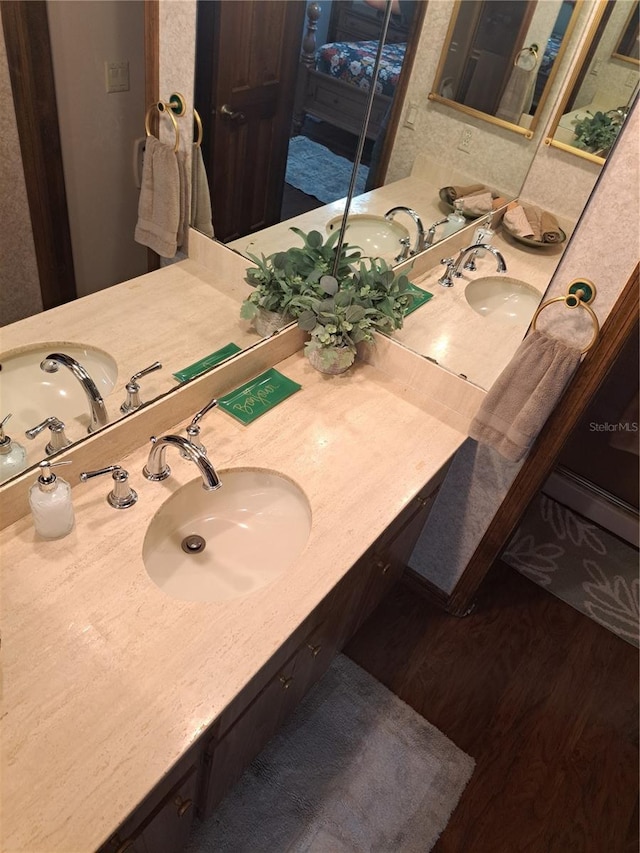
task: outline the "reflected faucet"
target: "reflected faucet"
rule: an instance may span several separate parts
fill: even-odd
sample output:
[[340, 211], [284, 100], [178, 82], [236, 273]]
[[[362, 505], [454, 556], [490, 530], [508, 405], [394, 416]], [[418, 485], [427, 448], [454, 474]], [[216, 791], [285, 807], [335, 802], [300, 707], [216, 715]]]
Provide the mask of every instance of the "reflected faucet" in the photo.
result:
[[424, 227], [420, 217], [416, 211], [406, 206], [397, 206], [390, 209], [385, 215], [385, 219], [392, 222], [397, 212], [401, 212], [405, 213], [413, 219], [416, 225], [417, 233], [414, 248], [410, 250], [408, 244], [403, 240], [400, 241], [403, 247], [401, 254], [394, 260], [398, 261], [405, 260], [411, 255], [413, 255], [423, 250], [426, 244], [426, 237]]
[[172, 446], [177, 448], [182, 456], [196, 465], [202, 477], [203, 488], [208, 491], [213, 491], [221, 486], [220, 479], [204, 451], [183, 436], [173, 435], [166, 435], [159, 438], [152, 436], [150, 440], [152, 444], [149, 454], [147, 463], [143, 470], [143, 474], [148, 480], [157, 481], [163, 480], [170, 476], [171, 470], [165, 460], [167, 446]]
[[97, 387], [86, 369], [72, 357], [62, 353], [51, 353], [41, 362], [40, 367], [45, 373], [56, 373], [61, 365], [67, 367], [82, 386], [90, 406], [91, 420], [88, 429], [89, 434], [108, 423], [108, 416], [104, 401]]
[[456, 259], [450, 258], [441, 259], [441, 263], [446, 265], [446, 271], [438, 281], [443, 287], [450, 287], [454, 285], [453, 277], [461, 277], [460, 268], [464, 259], [468, 253], [483, 249], [492, 253], [497, 258], [497, 272], [502, 273], [507, 271], [506, 263], [501, 252], [491, 245], [482, 243], [477, 243], [462, 249]]
[[444, 224], [448, 222], [448, 217], [439, 220], [432, 224], [428, 230], [425, 240], [425, 246], [428, 247], [433, 245], [433, 243], [437, 227]]

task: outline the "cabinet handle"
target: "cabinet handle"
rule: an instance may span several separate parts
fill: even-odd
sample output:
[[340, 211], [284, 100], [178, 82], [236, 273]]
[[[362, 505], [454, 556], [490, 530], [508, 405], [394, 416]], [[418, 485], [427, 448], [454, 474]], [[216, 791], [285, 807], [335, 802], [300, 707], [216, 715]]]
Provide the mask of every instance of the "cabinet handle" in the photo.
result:
[[376, 565], [376, 567], [380, 569], [382, 575], [386, 575], [391, 567], [391, 563], [390, 562], [384, 563], [383, 561], [379, 561]]
[[280, 675], [279, 680], [285, 690], [288, 689], [293, 680], [293, 676], [287, 677], [284, 675]]
[[423, 508], [428, 505], [430, 501], [429, 497], [425, 498], [425, 497], [418, 496], [415, 500], [421, 508]]
[[183, 817], [189, 810], [193, 804], [193, 802], [191, 799], [183, 800], [179, 795], [175, 798], [174, 803], [177, 807], [177, 814], [179, 818]]
[[308, 643], [310, 644], [307, 644], [308, 649], [310, 650], [313, 657], [317, 657], [322, 648], [321, 644], [315, 645]]

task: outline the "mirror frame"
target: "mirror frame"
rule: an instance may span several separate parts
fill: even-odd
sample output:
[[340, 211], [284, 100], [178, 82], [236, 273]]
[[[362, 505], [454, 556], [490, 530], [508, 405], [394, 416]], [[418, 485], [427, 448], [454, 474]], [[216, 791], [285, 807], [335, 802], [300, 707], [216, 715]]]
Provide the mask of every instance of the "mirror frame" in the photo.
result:
[[545, 145], [553, 147], [602, 166], [606, 163], [606, 158], [580, 149], [576, 147], [554, 139], [555, 134], [566, 108], [574, 94], [574, 89], [586, 63], [590, 58], [595, 40], [600, 37], [607, 22], [603, 20], [606, 10], [613, 7], [612, 0], [598, 0], [596, 12], [586, 33], [583, 45], [567, 83], [563, 94], [557, 103], [555, 111], [548, 129], [548, 134], [544, 141]]
[[449, 47], [461, 9], [463, 0], [456, 0], [454, 11], [451, 18], [437, 68], [431, 91], [428, 96], [429, 100], [442, 104], [465, 114], [518, 134], [528, 139], [532, 139], [546, 103], [571, 37], [575, 28], [581, 10], [584, 5], [584, 0], [577, 0], [562, 41], [561, 45], [533, 116], [530, 126], [526, 128], [441, 96], [437, 92], [441, 79]]
[[613, 58], [635, 65], [640, 65], [640, 58], [636, 58], [624, 53], [620, 53], [619, 49], [633, 20], [638, 18], [639, 8], [640, 3], [636, 2], [635, 6], [631, 10], [623, 28], [612, 55]]

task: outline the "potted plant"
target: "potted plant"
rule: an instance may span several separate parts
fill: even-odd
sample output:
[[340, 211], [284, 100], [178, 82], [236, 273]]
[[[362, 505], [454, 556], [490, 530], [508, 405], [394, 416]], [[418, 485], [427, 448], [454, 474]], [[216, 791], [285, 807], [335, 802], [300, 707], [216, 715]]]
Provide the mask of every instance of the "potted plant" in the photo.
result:
[[613, 110], [606, 113], [599, 111], [593, 114], [588, 111], [585, 118], [574, 121], [576, 141], [574, 146], [599, 156], [606, 156], [618, 135], [624, 120], [624, 109], [619, 110]]
[[[259, 333], [264, 336], [294, 320], [302, 310], [295, 300], [303, 294], [322, 296], [324, 292], [319, 284], [321, 278], [332, 271], [336, 256], [335, 246], [340, 232], [333, 233], [325, 242], [320, 232], [312, 230], [307, 234], [293, 226], [292, 231], [302, 238], [303, 247], [294, 247], [259, 258], [249, 254], [255, 265], [247, 270], [246, 279], [255, 289], [243, 303], [241, 309], [241, 317], [251, 320]], [[353, 263], [360, 258], [360, 251], [343, 243], [338, 266], [338, 275], [343, 276], [351, 271]]]
[[299, 327], [310, 333], [310, 339], [305, 346], [305, 354], [314, 367], [324, 373], [335, 374], [345, 372], [354, 362], [358, 344], [373, 341], [374, 331], [390, 332], [403, 326], [404, 311], [414, 297], [408, 289], [409, 282], [406, 274], [395, 275], [383, 259], [370, 259], [368, 265], [362, 261], [357, 270], [352, 269], [341, 281], [330, 275], [324, 275], [318, 283], [323, 295], [309, 294], [302, 295], [295, 300]]

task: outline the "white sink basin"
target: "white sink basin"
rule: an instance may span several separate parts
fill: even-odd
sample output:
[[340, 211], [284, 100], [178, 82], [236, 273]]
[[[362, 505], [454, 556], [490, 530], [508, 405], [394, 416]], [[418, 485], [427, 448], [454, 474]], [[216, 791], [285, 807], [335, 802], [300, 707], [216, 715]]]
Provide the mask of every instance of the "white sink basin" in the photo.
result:
[[[389, 263], [393, 262], [403, 249], [400, 239], [410, 239], [409, 231], [400, 223], [394, 220], [390, 221], [381, 216], [370, 214], [354, 214], [347, 217], [346, 241], [364, 250], [366, 255], [374, 257], [382, 257]], [[342, 216], [331, 219], [327, 224], [327, 232], [331, 233], [341, 227]]]
[[18, 432], [32, 427], [50, 416], [55, 416], [67, 423], [78, 417], [84, 422], [89, 423], [89, 405], [81, 384], [66, 367], [60, 366], [56, 373], [47, 373], [40, 369], [40, 363], [47, 355], [57, 352], [71, 356], [87, 370], [103, 397], [113, 391], [117, 378], [117, 364], [109, 354], [96, 348], [77, 344], [50, 342], [36, 345], [0, 355], [0, 401], [2, 418], [9, 413], [13, 414], [10, 433], [18, 439]]
[[143, 543], [143, 560], [148, 574], [157, 586], [174, 598], [190, 601], [224, 601], [247, 595], [261, 588], [282, 574], [293, 565], [304, 549], [311, 529], [311, 508], [304, 492], [288, 477], [266, 469], [238, 468], [220, 472], [221, 487], [213, 492], [204, 491], [200, 477], [188, 483], [169, 497], [152, 519]]
[[542, 295], [532, 286], [522, 281], [502, 275], [497, 275], [477, 279], [469, 283], [465, 289], [465, 296], [468, 303], [473, 310], [482, 316], [490, 316], [508, 323], [528, 323], [537, 309]]

